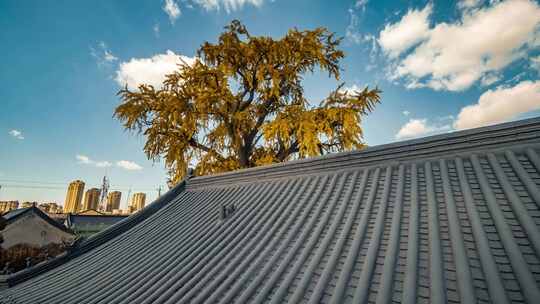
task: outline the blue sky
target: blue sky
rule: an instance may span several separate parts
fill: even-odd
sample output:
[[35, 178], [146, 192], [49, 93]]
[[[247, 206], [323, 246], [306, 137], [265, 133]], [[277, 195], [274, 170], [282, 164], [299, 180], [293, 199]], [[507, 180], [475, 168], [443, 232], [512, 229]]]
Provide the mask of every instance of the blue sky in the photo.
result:
[[[146, 192], [151, 200], [156, 197], [158, 185], [165, 187], [166, 171], [161, 163], [154, 164], [146, 158], [142, 150], [144, 138], [125, 131], [111, 115], [119, 100], [116, 94], [122, 84], [134, 85], [140, 82], [159, 82], [163, 73], [175, 66], [179, 55], [189, 60], [203, 41], [214, 41], [227, 23], [239, 18], [253, 34], [280, 37], [290, 28], [309, 29], [322, 26], [344, 37], [342, 45], [347, 57], [342, 61], [342, 79], [349, 88], [378, 85], [383, 91], [382, 102], [363, 123], [367, 144], [372, 145], [540, 115], [540, 83], [537, 78], [540, 67], [540, 4], [531, 0], [487, 1], [390, 1], [356, 0], [345, 1], [283, 0], [71, 1], [17, 1], [0, 1], [0, 67], [0, 104], [0, 200], [14, 199], [63, 202], [68, 181], [82, 179], [90, 186], [97, 186], [105, 173], [109, 176], [112, 188], [123, 190], [122, 207], [126, 207], [127, 190]], [[305, 91], [312, 100], [318, 101], [337, 85], [335, 81], [316, 73], [305, 78]]]

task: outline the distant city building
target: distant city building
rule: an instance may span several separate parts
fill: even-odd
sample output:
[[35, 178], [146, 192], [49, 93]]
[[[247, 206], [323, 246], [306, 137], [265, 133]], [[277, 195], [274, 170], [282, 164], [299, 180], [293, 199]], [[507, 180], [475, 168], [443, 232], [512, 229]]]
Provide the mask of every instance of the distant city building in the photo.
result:
[[49, 208], [49, 213], [54, 214], [58, 213], [62, 213], [63, 209], [62, 211], [63, 207], [62, 206], [56, 203], [49, 203], [50, 209]]
[[144, 208], [146, 200], [146, 194], [144, 193], [142, 193], [138, 192], [140, 193], [135, 193], [132, 198], [132, 200], [129, 210], [130, 208], [130, 212], [134, 212], [140, 210]]
[[51, 203], [43, 203], [38, 206], [41, 210], [50, 214], [62, 213], [62, 207], [59, 205], [53, 202], [49, 202]]
[[120, 209], [121, 193], [120, 191], [113, 191], [108, 193], [106, 209], [105, 211], [110, 212], [111, 212], [115, 209]]
[[14, 201], [0, 201], [0, 213], [5, 213], [18, 208], [19, 204], [20, 203], [16, 200], [12, 200]]
[[80, 180], [75, 180], [69, 184], [66, 196], [64, 207], [64, 213], [75, 213], [81, 209], [81, 203], [83, 195], [85, 183]]
[[81, 211], [90, 210], [98, 210], [99, 205], [100, 193], [101, 193], [100, 189], [96, 188], [91, 188], [85, 192], [85, 195]]
[[25, 208], [36, 207], [38, 206], [38, 202], [34, 202], [26, 201], [21, 204], [20, 208]]

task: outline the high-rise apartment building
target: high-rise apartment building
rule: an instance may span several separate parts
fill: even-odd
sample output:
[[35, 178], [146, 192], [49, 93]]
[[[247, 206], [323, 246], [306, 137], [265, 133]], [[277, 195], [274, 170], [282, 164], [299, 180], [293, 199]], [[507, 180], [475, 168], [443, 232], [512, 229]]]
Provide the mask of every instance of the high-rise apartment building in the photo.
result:
[[110, 212], [111, 212], [115, 209], [119, 209], [120, 208], [121, 192], [119, 191], [113, 191], [108, 193], [106, 209], [105, 211]]
[[97, 188], [91, 188], [85, 192], [85, 195], [82, 208], [82, 211], [91, 209], [94, 210], [98, 210], [100, 195], [100, 190]]
[[135, 193], [133, 196], [130, 208], [130, 211], [133, 212], [140, 210], [145, 207], [146, 195], [145, 193]]
[[85, 183], [80, 180], [75, 180], [69, 184], [68, 188], [65, 202], [64, 207], [64, 213], [74, 213], [78, 212], [81, 208], [81, 203], [83, 195]]
[[14, 201], [0, 201], [0, 213], [6, 213], [12, 210], [18, 209], [19, 203], [17, 200], [12, 200]]

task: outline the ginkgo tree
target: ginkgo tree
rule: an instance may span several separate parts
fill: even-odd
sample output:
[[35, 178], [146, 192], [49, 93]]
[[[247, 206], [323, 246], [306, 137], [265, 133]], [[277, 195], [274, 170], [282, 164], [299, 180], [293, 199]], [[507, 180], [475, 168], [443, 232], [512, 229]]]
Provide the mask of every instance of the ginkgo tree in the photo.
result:
[[252, 36], [243, 24], [236, 20], [227, 25], [216, 43], [205, 42], [197, 52], [197, 59], [193, 62], [180, 64], [176, 70], [167, 76], [161, 87], [144, 84], [133, 90], [126, 87], [118, 93], [122, 102], [115, 110], [115, 115], [128, 130], [134, 130], [143, 134], [146, 140], [144, 151], [151, 160], [164, 159], [172, 181], [176, 182], [184, 176], [188, 166], [195, 165], [195, 174], [202, 175], [257, 166], [364, 147], [361, 118], [371, 112], [380, 99], [380, 89], [347, 90], [344, 83], [338, 83], [337, 87], [323, 100], [316, 102], [306, 98], [302, 84], [304, 75], [318, 71], [327, 72], [329, 77], [340, 81], [340, 61], [345, 55], [339, 48], [341, 40], [324, 28], [302, 31], [292, 28], [281, 40], [265, 36]]

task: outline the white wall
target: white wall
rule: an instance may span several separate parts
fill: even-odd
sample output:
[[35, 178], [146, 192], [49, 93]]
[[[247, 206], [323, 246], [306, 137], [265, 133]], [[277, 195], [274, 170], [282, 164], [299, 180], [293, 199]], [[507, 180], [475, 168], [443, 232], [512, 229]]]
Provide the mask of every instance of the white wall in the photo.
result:
[[62, 241], [70, 241], [74, 239], [74, 236], [64, 231], [63, 231], [52, 225], [40, 217], [32, 213], [29, 213], [22, 216], [12, 223], [6, 226], [4, 230], [0, 232], [4, 238], [4, 242], [2, 244], [2, 248], [6, 249], [17, 244], [24, 243], [40, 247], [44, 246], [50, 243], [62, 243]]

